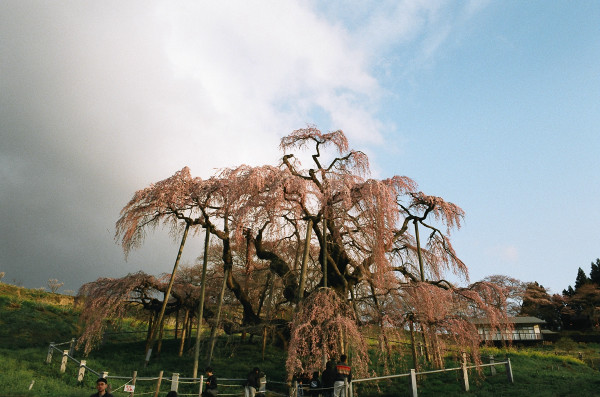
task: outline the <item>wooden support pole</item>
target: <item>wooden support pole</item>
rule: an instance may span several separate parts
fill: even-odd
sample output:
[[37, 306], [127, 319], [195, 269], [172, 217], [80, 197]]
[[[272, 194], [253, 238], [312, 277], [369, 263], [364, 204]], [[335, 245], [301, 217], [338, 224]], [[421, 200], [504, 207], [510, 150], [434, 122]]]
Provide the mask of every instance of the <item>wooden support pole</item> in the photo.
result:
[[418, 396], [417, 387], [416, 373], [415, 369], [410, 369], [411, 392], [411, 396], [413, 397], [417, 397]]
[[163, 375], [163, 371], [161, 370], [158, 377], [157, 384], [155, 392], [154, 397], [158, 397], [160, 390], [160, 388], [162, 380]]
[[86, 365], [86, 360], [81, 360], [79, 369], [77, 381], [81, 383], [83, 381], [85, 373]]
[[187, 328], [189, 320], [190, 315], [189, 317], [190, 312], [189, 310], [185, 310], [185, 311], [182, 330], [181, 332], [181, 336], [179, 349], [178, 356], [182, 358], [184, 348], [185, 346], [185, 342], [187, 334]]
[[68, 350], [64, 350], [63, 353], [60, 370], [61, 373], [65, 373], [68, 359], [68, 355], [69, 351]]
[[267, 330], [266, 325], [264, 328], [263, 326], [262, 344], [262, 360], [264, 361], [266, 347], [267, 337]]
[[202, 270], [201, 277], [201, 285], [200, 300], [198, 308], [197, 317], [197, 333], [195, 343], [194, 356], [193, 373], [192, 377], [195, 378], [197, 377], [199, 362], [200, 341], [201, 335], [203, 317], [204, 307], [205, 292], [206, 282], [206, 275], [208, 259], [208, 255], [210, 236], [210, 231], [207, 227], [205, 230], [205, 240], [204, 249]]

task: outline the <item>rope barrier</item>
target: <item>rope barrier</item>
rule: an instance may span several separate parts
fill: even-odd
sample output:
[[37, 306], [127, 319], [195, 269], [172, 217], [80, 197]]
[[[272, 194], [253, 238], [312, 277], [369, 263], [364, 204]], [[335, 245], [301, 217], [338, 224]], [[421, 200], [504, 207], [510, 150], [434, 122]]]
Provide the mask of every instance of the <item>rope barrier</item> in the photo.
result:
[[130, 380], [124, 384], [120, 386], [115, 389], [112, 389], [112, 391], [117, 391], [121, 389], [122, 388], [124, 388], [124, 386], [130, 383], [131, 383], [132, 380]]
[[[463, 365], [460, 367], [418, 372], [411, 370], [411, 373], [399, 374], [352, 380], [351, 384], [356, 383], [403, 377], [408, 377], [412, 374], [417, 375], [422, 375], [463, 370], [476, 368], [500, 366], [506, 365], [510, 369], [510, 363], [508, 359], [504, 361], [493, 362], [488, 364], [472, 365], [471, 366]], [[137, 377], [135, 380], [141, 382], [148, 381], [152, 382], [160, 380], [166, 382], [190, 385], [198, 384], [202, 382], [202, 378], [186, 378], [174, 376], [176, 377]], [[51, 343], [49, 347], [48, 363], [51, 358], [51, 351], [55, 350], [61, 353], [62, 357], [75, 362], [81, 368], [83, 368], [93, 373], [97, 376], [101, 376], [100, 373], [94, 370], [68, 354], [64, 351], [57, 348], [59, 346], [74, 343], [72, 341], [61, 343]], [[219, 378], [220, 382], [231, 382], [229, 383], [219, 383], [219, 388], [238, 388], [242, 389], [242, 393], [230, 394], [218, 393], [222, 396], [244, 396], [243, 390], [244, 386], [240, 383], [246, 380], [239, 378]], [[269, 381], [269, 384], [282, 385], [289, 388], [289, 391], [294, 395], [300, 391], [307, 392], [331, 390], [335, 388], [329, 387], [313, 388], [303, 385], [291, 386], [288, 382]], [[129, 376], [119, 376], [107, 375], [106, 378], [117, 380], [126, 380], [128, 381], [111, 391], [119, 391], [134, 380]], [[269, 394], [279, 396], [288, 396], [289, 394], [264, 389], [262, 393], [268, 392]], [[137, 396], [155, 394], [156, 390], [149, 392], [135, 392]], [[179, 393], [180, 396], [197, 396], [197, 393], [189, 394], [183, 394]]]
[[60, 343], [54, 343], [50, 345], [52, 346], [59, 346], [69, 344], [72, 342], [70, 341], [66, 342]]

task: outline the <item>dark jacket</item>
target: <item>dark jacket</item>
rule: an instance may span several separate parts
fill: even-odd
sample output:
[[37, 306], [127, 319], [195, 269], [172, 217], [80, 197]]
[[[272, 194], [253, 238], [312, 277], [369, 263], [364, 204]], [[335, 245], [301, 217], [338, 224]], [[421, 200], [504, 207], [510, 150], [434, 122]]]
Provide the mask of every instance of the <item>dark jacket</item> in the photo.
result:
[[[321, 382], [318, 377], [314, 377], [310, 380], [309, 385], [311, 392], [311, 394], [309, 394], [313, 397], [317, 397], [321, 395], [321, 386], [322, 388]], [[318, 389], [316, 390], [313, 389]]]
[[260, 387], [260, 373], [256, 371], [252, 371], [248, 374], [245, 386], [249, 386], [253, 387], [258, 390]]
[[206, 386], [206, 390], [217, 389], [217, 379], [215, 375], [214, 374], [209, 376], [205, 379]]
[[322, 387], [326, 388], [330, 388], [334, 386], [334, 383], [336, 379], [336, 372], [334, 367], [328, 365], [322, 374]]

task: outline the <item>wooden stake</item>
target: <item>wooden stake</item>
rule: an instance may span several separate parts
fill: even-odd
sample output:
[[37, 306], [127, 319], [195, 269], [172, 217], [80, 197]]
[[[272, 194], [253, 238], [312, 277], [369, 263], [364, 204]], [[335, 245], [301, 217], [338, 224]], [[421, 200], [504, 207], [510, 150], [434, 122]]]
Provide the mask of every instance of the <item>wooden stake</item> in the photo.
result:
[[157, 382], [156, 390], [154, 394], [154, 397], [158, 397], [160, 390], [160, 388], [162, 380], [163, 375], [163, 371], [162, 370], [159, 372], [159, 376]]
[[84, 378], [86, 366], [86, 360], [81, 360], [78, 375], [78, 379], [77, 377], [78, 382], [82, 382]]
[[69, 350], [64, 350], [63, 353], [60, 370], [61, 373], [65, 373], [66, 369], [67, 362], [68, 360], [68, 356]]

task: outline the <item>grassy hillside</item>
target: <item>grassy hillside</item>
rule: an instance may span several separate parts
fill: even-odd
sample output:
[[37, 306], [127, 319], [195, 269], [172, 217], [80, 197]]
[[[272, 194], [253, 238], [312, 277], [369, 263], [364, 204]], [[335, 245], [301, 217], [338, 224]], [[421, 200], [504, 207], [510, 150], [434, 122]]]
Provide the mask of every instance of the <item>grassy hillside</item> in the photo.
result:
[[78, 314], [73, 310], [73, 297], [36, 290], [32, 290], [0, 283], [0, 347], [8, 347], [12, 348], [19, 347], [46, 346], [51, 342], [58, 342], [68, 340], [79, 335], [77, 323]]
[[[0, 396], [52, 396], [70, 397], [90, 395], [94, 390], [95, 375], [88, 373], [81, 385], [76, 380], [78, 369], [76, 363], [69, 363], [64, 374], [60, 374], [60, 354], [56, 352], [51, 364], [45, 363], [49, 342], [66, 342], [78, 334], [77, 315], [66, 302], [72, 298], [0, 284]], [[478, 396], [600, 396], [600, 373], [576, 358], [556, 354], [552, 347], [546, 346], [538, 349], [512, 350], [486, 349], [484, 355], [493, 354], [500, 360], [511, 357], [515, 384], [508, 383], [504, 367], [498, 367], [498, 373], [492, 377], [487, 368], [482, 376], [470, 372], [471, 395]], [[168, 379], [176, 372], [182, 377], [190, 377], [193, 365], [192, 352], [186, 348], [182, 357], [177, 357], [178, 341], [166, 340], [162, 348], [162, 356], [154, 356], [148, 368], [143, 367], [143, 342], [137, 341], [116, 342], [116, 338], [85, 357], [88, 367], [100, 371], [108, 371], [110, 376], [128, 376], [138, 370], [138, 377], [156, 377], [161, 370]], [[271, 382], [285, 379], [285, 352], [276, 346], [268, 346], [263, 362], [259, 339], [241, 341], [240, 336], [224, 337], [220, 339], [216, 349], [216, 357], [212, 363], [218, 378], [244, 378], [250, 367], [259, 366], [266, 374]], [[458, 372], [445, 372], [419, 377], [419, 396], [464, 396]], [[409, 396], [408, 378], [398, 378], [394, 380], [356, 384], [355, 396]], [[575, 356], [579, 350], [591, 354], [600, 351], [600, 345], [571, 345]], [[116, 396], [126, 396], [122, 388], [127, 379], [109, 378]], [[139, 381], [136, 394], [154, 391], [155, 381]], [[180, 394], [197, 394], [197, 385], [181, 383]], [[221, 393], [231, 393], [241, 390], [237, 380], [234, 387], [221, 386]], [[171, 385], [166, 379], [162, 384], [160, 396], [165, 396]], [[74, 356], [80, 361], [83, 357], [78, 351]], [[448, 362], [448, 367], [454, 367], [456, 363]], [[406, 365], [397, 372], [406, 372]]]

